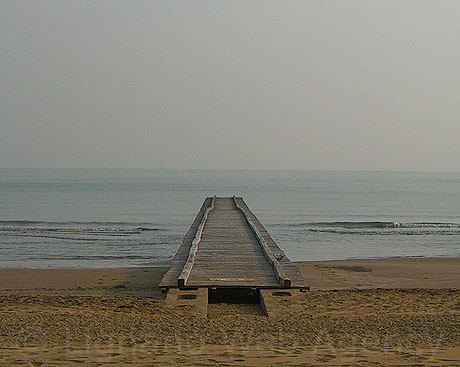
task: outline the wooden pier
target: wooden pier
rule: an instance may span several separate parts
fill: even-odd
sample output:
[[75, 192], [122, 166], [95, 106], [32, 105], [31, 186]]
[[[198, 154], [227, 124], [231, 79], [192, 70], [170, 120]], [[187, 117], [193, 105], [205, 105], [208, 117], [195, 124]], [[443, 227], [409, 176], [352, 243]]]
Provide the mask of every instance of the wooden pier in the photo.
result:
[[302, 290], [310, 288], [294, 264], [288, 259], [253, 213], [249, 209], [241, 197], [208, 197], [204, 202], [173, 260], [170, 268], [161, 281], [159, 286], [163, 291], [172, 288], [186, 289], [197, 288], [210, 288], [214, 289], [225, 288], [248, 288], [255, 289], [296, 288]]

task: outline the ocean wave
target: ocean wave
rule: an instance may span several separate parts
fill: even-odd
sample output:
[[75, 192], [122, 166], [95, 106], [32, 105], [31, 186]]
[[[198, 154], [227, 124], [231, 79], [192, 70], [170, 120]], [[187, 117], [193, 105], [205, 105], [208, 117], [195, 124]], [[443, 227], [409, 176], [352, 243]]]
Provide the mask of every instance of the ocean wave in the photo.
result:
[[142, 227], [137, 227], [136, 229], [140, 231], [167, 231], [167, 229], [160, 228], [156, 228]]
[[322, 233], [328, 233], [344, 235], [382, 235], [386, 236], [393, 235], [414, 236], [429, 235], [440, 235], [444, 236], [449, 235], [453, 235], [457, 236], [460, 235], [460, 229], [455, 230], [437, 229], [439, 230], [431, 229], [432, 230], [422, 229], [409, 228], [403, 229], [388, 229], [384, 230], [360, 229], [362, 230], [354, 229], [346, 229], [332, 228], [328, 229], [324, 228], [309, 228], [305, 230], [309, 232]]
[[0, 220], [0, 225], [100, 225], [104, 226], [119, 225], [136, 226], [136, 225], [140, 226], [145, 225], [150, 225], [153, 223], [143, 222], [132, 222], [116, 221], [112, 222], [108, 221], [46, 221], [24, 220]]
[[83, 256], [77, 255], [62, 256], [56, 255], [58, 256], [51, 256], [33, 257], [34, 260], [67, 260], [71, 261], [82, 260], [118, 260], [122, 259], [137, 260], [156, 260], [157, 257], [146, 256], [134, 255], [123, 255], [119, 256], [113, 255], [87, 255]]
[[460, 223], [425, 222], [410, 222], [406, 223], [402, 222], [362, 221], [355, 222], [343, 221], [339, 221], [335, 222], [315, 222], [297, 223], [283, 224], [288, 227], [311, 228], [329, 228], [362, 229], [385, 229], [403, 228], [411, 229], [409, 228], [443, 229], [453, 229], [457, 228], [460, 229]]
[[116, 236], [127, 236], [149, 231], [168, 231], [168, 229], [151, 226], [150, 223], [107, 222], [58, 222], [36, 221], [24, 221], [0, 221], [0, 234], [21, 235], [51, 234], [70, 235], [76, 234], [93, 236], [93, 235]]

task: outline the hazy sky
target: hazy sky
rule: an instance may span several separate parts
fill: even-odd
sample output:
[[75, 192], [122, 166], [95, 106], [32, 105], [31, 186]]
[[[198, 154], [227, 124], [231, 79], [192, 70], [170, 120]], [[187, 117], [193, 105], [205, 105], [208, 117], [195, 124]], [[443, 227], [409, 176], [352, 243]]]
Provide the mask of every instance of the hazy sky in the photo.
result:
[[38, 1], [0, 0], [0, 167], [85, 167], [368, 170], [415, 170], [460, 171], [460, 1], [248, 1]]

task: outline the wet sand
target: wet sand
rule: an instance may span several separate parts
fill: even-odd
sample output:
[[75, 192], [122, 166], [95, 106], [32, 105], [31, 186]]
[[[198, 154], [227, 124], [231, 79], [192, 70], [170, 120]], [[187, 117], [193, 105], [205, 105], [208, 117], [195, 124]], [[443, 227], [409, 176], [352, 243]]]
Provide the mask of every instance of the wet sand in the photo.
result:
[[141, 296], [163, 298], [158, 285], [163, 275], [169, 267], [153, 267], [151, 268], [117, 268], [95, 269], [0, 269], [0, 292], [19, 292], [25, 294], [51, 294], [55, 293], [72, 295]]
[[[460, 258], [390, 258], [386, 259], [354, 260], [300, 262], [295, 263], [313, 290], [356, 289], [387, 288], [423, 288], [430, 289], [453, 288], [460, 288]], [[66, 290], [89, 294], [122, 295], [161, 297], [161, 293], [157, 285], [169, 267], [154, 267], [152, 268], [118, 268], [96, 269], [0, 269], [0, 291], [11, 290], [20, 290], [28, 292], [49, 292], [55, 290]]]
[[353, 260], [310, 262], [302, 262], [296, 263], [304, 278], [308, 280], [312, 290], [355, 289], [386, 288], [424, 288], [428, 289], [460, 288], [460, 258], [387, 258], [389, 259]]
[[385, 365], [460, 365], [460, 259], [385, 259], [296, 263], [312, 287], [312, 292], [291, 291], [291, 295], [280, 300], [280, 313], [266, 318], [258, 305], [209, 304], [207, 318], [194, 317], [190, 309], [165, 307], [164, 297], [156, 286], [167, 268], [152, 268], [53, 270], [0, 269], [0, 366], [85, 365], [143, 366], [162, 365], [240, 366], [375, 365], [379, 362]]

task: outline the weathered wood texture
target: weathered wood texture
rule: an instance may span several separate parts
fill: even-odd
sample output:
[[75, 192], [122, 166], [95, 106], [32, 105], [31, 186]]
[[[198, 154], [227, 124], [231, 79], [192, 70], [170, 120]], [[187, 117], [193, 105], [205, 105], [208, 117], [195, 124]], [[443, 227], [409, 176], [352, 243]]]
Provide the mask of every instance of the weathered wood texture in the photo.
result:
[[167, 273], [163, 277], [159, 285], [161, 288], [178, 287], [178, 279], [188, 258], [191, 245], [196, 233], [197, 229], [206, 210], [210, 205], [212, 201], [212, 198], [207, 198], [204, 202], [200, 210], [196, 216], [190, 228], [187, 232], [176, 254], [173, 259], [170, 267]]
[[276, 254], [273, 256], [280, 257], [278, 261], [282, 268], [286, 276], [291, 282], [290, 288], [296, 288], [309, 289], [309, 284], [305, 281], [297, 267], [293, 264], [272, 238], [268, 232], [262, 224], [252, 212], [241, 197], [236, 197], [235, 199], [241, 207], [246, 209], [250, 218], [251, 218], [254, 224], [258, 229], [265, 241], [272, 254]]
[[[207, 210], [214, 199], [207, 198], [173, 260], [171, 267], [160, 283], [160, 287], [164, 288], [179, 287], [244, 287], [267, 288], [283, 288], [287, 287], [302, 288], [308, 287], [297, 269], [279, 248], [262, 225], [240, 197], [235, 198], [216, 198], [213, 210]], [[190, 258], [190, 249], [206, 211], [208, 215], [201, 233], [198, 249], [193, 255], [193, 263], [185, 284], [179, 284], [179, 278]]]
[[286, 256], [280, 251], [273, 253], [272, 251], [273, 249], [269, 247], [260, 231], [258, 227], [255, 223], [249, 212], [249, 209], [244, 205], [240, 205], [240, 200], [242, 203], [242, 198], [238, 199], [234, 196], [233, 198], [236, 208], [242, 212], [246, 220], [247, 224], [253, 233], [261, 248], [267, 260], [272, 267], [274, 271], [278, 281], [282, 286], [286, 287], [290, 287], [291, 281], [286, 275], [280, 263], [279, 264], [279, 260]]
[[180, 275], [178, 279], [178, 286], [181, 287], [185, 286], [187, 282], [194, 264], [199, 244], [201, 240], [204, 227], [208, 218], [209, 212], [214, 209], [216, 197], [214, 196], [209, 207], [205, 211], [198, 226], [194, 239], [192, 241], [187, 260]]

